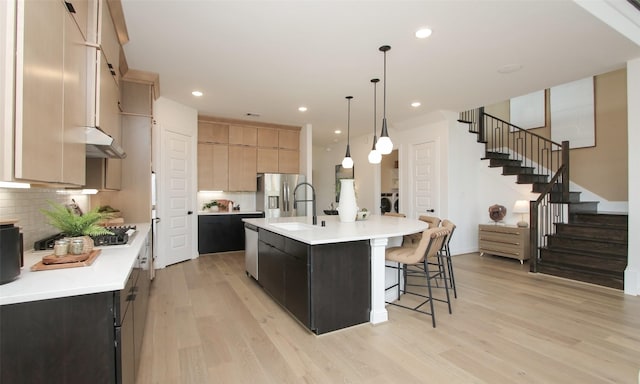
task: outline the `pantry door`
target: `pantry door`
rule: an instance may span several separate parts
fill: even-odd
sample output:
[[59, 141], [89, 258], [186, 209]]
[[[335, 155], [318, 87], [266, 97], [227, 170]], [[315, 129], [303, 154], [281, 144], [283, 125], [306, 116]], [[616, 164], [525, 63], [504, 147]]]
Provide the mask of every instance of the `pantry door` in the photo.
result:
[[163, 208], [164, 214], [162, 218], [164, 234], [160, 235], [165, 240], [164, 249], [165, 253], [161, 264], [165, 266], [192, 259], [192, 229], [193, 215], [191, 198], [194, 194], [191, 188], [191, 169], [188, 165], [192, 151], [191, 144], [192, 138], [186, 135], [168, 130], [162, 132], [163, 140], [162, 146], [164, 149], [162, 159], [162, 170], [164, 182], [160, 193], [164, 194], [166, 204]]
[[416, 219], [421, 215], [438, 216], [439, 200], [439, 187], [437, 145], [436, 141], [429, 141], [412, 145], [412, 179], [413, 201], [412, 201], [414, 216]]

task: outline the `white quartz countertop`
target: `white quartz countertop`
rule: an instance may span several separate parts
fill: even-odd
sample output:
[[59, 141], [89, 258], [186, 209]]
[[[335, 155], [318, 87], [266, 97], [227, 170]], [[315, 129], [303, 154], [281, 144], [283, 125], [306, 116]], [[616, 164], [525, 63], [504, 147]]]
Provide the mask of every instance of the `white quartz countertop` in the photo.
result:
[[[376, 215], [370, 215], [366, 220], [347, 223], [340, 222], [338, 215], [318, 216], [316, 226], [312, 225], [312, 217], [283, 217], [277, 218], [243, 219], [243, 221], [272, 232], [312, 245], [363, 240], [401, 236], [424, 231], [429, 225], [425, 222], [415, 219]], [[325, 221], [325, 227], [321, 226], [322, 221]]]
[[32, 272], [30, 268], [46, 255], [51, 254], [52, 250], [42, 251], [27, 251], [24, 255], [24, 265], [18, 278], [11, 282], [0, 286], [0, 305], [19, 303], [103, 292], [122, 290], [125, 285], [140, 250], [145, 245], [145, 241], [150, 229], [150, 224], [135, 224], [137, 229], [129, 246], [117, 246], [95, 247], [102, 250], [100, 254], [90, 266]]
[[264, 212], [260, 211], [218, 211], [214, 212], [202, 211], [198, 211], [198, 215], [228, 215], [249, 214], [261, 214]]

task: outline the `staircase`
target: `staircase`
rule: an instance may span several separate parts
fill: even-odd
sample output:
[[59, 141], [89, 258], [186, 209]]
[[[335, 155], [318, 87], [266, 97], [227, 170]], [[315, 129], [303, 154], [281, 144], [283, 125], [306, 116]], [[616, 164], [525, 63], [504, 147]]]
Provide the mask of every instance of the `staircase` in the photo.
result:
[[531, 231], [530, 272], [543, 273], [619, 289], [624, 289], [624, 271], [627, 263], [628, 219], [627, 214], [613, 213], [598, 213], [598, 201], [581, 201], [580, 192], [569, 191], [569, 142], [556, 143], [483, 112], [483, 108], [461, 113], [459, 121], [469, 125], [469, 131], [478, 135], [478, 142], [485, 144], [485, 155], [482, 160], [489, 160], [489, 168], [502, 167], [502, 175], [516, 175], [518, 184], [532, 184], [532, 192], [540, 194], [537, 200], [530, 202]]
[[547, 237], [547, 246], [540, 248], [540, 259], [538, 263], [538, 272], [620, 289], [624, 288], [624, 273], [627, 263], [628, 237], [627, 214], [585, 212], [571, 214], [569, 223], [556, 223], [556, 233]]

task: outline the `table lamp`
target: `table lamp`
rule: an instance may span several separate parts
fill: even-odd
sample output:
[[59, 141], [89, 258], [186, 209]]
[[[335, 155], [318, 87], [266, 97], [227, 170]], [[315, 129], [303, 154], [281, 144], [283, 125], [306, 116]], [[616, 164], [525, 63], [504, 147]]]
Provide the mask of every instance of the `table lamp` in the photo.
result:
[[521, 214], [521, 220], [517, 224], [518, 227], [528, 227], [528, 222], [524, 220], [524, 214], [530, 213], [529, 212], [529, 201], [523, 200], [517, 200], [514, 205], [513, 212]]

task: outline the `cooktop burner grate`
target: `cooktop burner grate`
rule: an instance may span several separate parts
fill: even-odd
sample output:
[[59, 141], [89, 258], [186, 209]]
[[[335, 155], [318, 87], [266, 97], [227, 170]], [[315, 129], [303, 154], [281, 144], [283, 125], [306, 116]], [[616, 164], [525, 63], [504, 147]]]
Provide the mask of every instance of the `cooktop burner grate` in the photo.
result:
[[[131, 232], [136, 230], [136, 225], [123, 225], [121, 226], [106, 226], [105, 228], [114, 233], [113, 235], [107, 235], [91, 236], [94, 241], [94, 246], [101, 246], [120, 245], [127, 244]], [[56, 240], [66, 237], [61, 233], [59, 233], [34, 242], [34, 250], [44, 250], [53, 249]]]

